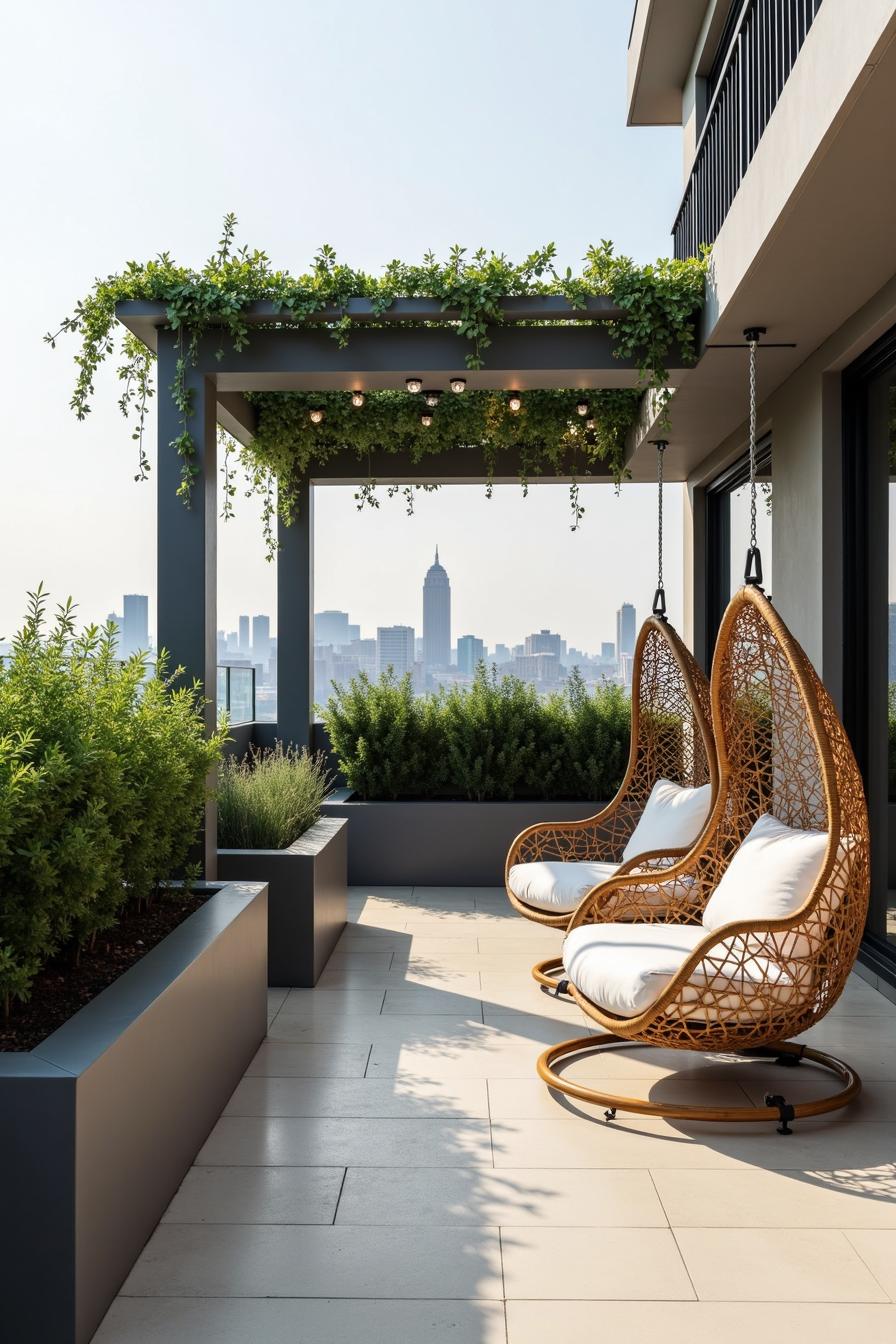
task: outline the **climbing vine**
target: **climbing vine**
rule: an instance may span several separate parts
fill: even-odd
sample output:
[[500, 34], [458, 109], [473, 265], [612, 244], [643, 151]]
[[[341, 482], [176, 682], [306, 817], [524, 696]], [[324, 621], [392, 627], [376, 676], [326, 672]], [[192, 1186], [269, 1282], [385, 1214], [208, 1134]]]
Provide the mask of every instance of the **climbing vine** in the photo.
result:
[[[554, 294], [581, 310], [589, 298], [605, 295], [623, 312], [608, 325], [616, 356], [638, 361], [639, 391], [588, 392], [594, 429], [586, 432], [570, 415], [576, 392], [526, 392], [523, 411], [513, 417], [502, 394], [475, 392], [443, 397], [429, 429], [420, 427], [418, 399], [399, 393], [371, 393], [360, 413], [342, 394], [313, 395], [326, 414], [315, 439], [302, 417], [311, 394], [267, 394], [256, 398], [262, 422], [258, 442], [241, 454], [252, 487], [265, 498], [266, 529], [272, 531], [274, 479], [278, 482], [284, 513], [289, 512], [291, 483], [308, 467], [347, 447], [363, 455], [396, 442], [419, 457], [466, 445], [480, 449], [491, 475], [504, 450], [519, 449], [522, 479], [549, 464], [576, 466], [584, 473], [599, 457], [620, 477], [624, 436], [636, 416], [638, 392], [652, 391], [665, 408], [669, 353], [678, 349], [686, 362], [695, 356], [693, 317], [703, 303], [706, 256], [638, 265], [605, 241], [588, 249], [580, 273], [557, 271], [555, 245], [547, 244], [516, 264], [500, 253], [454, 247], [444, 261], [427, 252], [419, 265], [392, 260], [378, 277], [346, 266], [326, 244], [316, 255], [309, 271], [297, 276], [273, 267], [265, 251], [236, 245], [237, 217], [227, 214], [217, 248], [199, 270], [179, 265], [166, 252], [147, 262], [130, 261], [123, 270], [99, 280], [46, 340], [53, 348], [61, 335], [75, 335], [79, 342], [71, 407], [81, 421], [90, 413], [97, 370], [117, 350], [121, 412], [132, 421], [137, 454], [136, 479], [145, 479], [149, 466], [144, 447], [144, 424], [152, 387], [152, 352], [117, 323], [116, 305], [129, 299], [164, 303], [168, 327], [177, 335], [177, 358], [171, 395], [180, 415], [179, 431], [170, 444], [182, 460], [180, 492], [187, 504], [198, 469], [191, 422], [193, 408], [187, 370], [197, 362], [200, 339], [216, 331], [221, 356], [227, 343], [241, 351], [252, 337], [245, 313], [254, 302], [271, 302], [279, 326], [323, 326], [341, 347], [349, 341], [353, 324], [347, 309], [350, 298], [368, 298], [376, 318], [401, 297], [427, 297], [458, 313], [454, 328], [468, 342], [467, 367], [473, 371], [485, 366], [493, 329], [507, 322], [500, 300], [509, 297]], [[576, 484], [571, 488], [574, 520], [581, 516]], [[225, 513], [232, 510], [233, 491], [225, 496]]]

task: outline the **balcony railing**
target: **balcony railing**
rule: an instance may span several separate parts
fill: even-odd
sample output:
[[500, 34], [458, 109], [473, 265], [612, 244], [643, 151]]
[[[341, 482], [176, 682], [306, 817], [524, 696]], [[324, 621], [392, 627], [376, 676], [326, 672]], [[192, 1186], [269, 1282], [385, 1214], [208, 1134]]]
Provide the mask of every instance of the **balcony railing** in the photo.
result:
[[680, 258], [697, 255], [701, 245], [714, 243], [819, 8], [823, 0], [744, 0], [733, 26], [723, 38], [722, 49], [707, 82], [708, 106], [696, 149], [693, 167], [673, 228], [674, 256]]
[[231, 724], [250, 722], [254, 721], [256, 716], [255, 668], [236, 665], [217, 665], [217, 704], [219, 713], [226, 712]]

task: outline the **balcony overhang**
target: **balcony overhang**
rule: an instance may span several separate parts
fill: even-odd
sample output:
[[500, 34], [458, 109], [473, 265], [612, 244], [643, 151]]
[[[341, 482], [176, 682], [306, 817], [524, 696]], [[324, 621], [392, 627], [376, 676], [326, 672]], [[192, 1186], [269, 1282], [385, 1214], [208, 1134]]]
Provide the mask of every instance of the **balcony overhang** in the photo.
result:
[[[744, 426], [747, 410], [745, 351], [711, 347], [743, 341], [743, 328], [760, 323], [767, 328], [764, 343], [792, 342], [794, 348], [760, 350], [760, 401], [764, 401], [842, 327], [837, 350], [822, 367], [827, 373], [841, 369], [896, 320], [896, 175], [893, 171], [893, 136], [881, 130], [896, 125], [896, 15], [873, 31], [874, 14], [822, 6], [714, 244], [701, 325], [701, 357], [676, 387], [666, 468], [670, 479], [698, 473], [710, 453]], [[647, 441], [655, 435], [655, 424], [645, 421], [633, 449], [632, 467], [643, 472], [653, 458]], [[848, 321], [863, 308], [867, 312], [856, 324], [856, 344], [850, 344]], [[833, 117], [822, 112], [832, 104], [837, 110]], [[859, 17], [867, 18], [866, 31], [860, 31]]]
[[682, 93], [708, 7], [707, 0], [637, 0], [628, 51], [628, 125], [680, 125], [682, 121]]

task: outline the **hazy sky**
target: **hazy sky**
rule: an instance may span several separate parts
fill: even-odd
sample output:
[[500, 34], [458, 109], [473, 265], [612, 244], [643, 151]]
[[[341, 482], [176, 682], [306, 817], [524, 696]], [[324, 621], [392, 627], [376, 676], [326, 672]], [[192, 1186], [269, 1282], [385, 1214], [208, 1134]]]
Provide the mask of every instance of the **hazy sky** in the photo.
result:
[[[0, 129], [6, 189], [3, 214], [4, 300], [0, 322], [6, 413], [0, 498], [0, 635], [19, 621], [26, 591], [42, 578], [55, 596], [74, 595], [85, 619], [103, 618], [125, 591], [149, 592], [152, 622], [155, 603], [155, 485], [135, 485], [133, 444], [117, 410], [114, 369], [98, 379], [94, 413], [81, 425], [69, 413], [74, 344], [65, 340], [54, 354], [40, 340], [98, 275], [164, 250], [198, 264], [213, 249], [225, 211], [237, 211], [242, 240], [266, 248], [275, 262], [301, 271], [324, 240], [355, 265], [375, 270], [392, 258], [483, 244], [517, 257], [554, 239], [562, 266], [577, 264], [588, 244], [606, 236], [642, 261], [670, 251], [669, 229], [680, 190], [679, 132], [625, 128], [625, 55], [633, 0], [450, 0], [379, 0], [258, 0], [250, 7], [225, 0], [125, 5], [108, 0], [36, 0], [4, 11], [6, 51]], [[382, 621], [420, 622], [419, 586], [437, 540], [455, 589], [455, 629], [509, 642], [544, 624], [559, 629], [576, 645], [613, 637], [613, 611], [627, 597], [643, 610], [654, 591], [652, 495], [648, 489], [582, 488], [587, 514], [577, 535], [568, 532], [566, 487], [538, 487], [526, 502], [510, 487], [487, 503], [480, 488], [447, 488], [421, 501], [411, 521], [397, 499], [366, 516], [356, 515], [350, 489], [318, 491], [315, 605], [346, 607], [367, 629]], [[220, 530], [219, 625], [233, 629], [239, 612], [275, 611], [275, 572], [264, 561], [256, 509], [240, 500], [241, 518]], [[676, 615], [679, 544], [669, 539], [670, 610]], [[680, 537], [679, 488], [669, 490], [670, 526]]]

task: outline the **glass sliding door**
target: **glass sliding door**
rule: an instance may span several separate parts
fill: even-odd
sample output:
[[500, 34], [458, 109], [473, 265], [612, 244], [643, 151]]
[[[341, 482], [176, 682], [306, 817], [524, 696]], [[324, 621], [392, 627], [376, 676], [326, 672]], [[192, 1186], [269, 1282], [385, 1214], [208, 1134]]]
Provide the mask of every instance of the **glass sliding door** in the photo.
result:
[[872, 893], [865, 945], [870, 957], [882, 960], [878, 969], [896, 976], [896, 332], [894, 328], [844, 373], [844, 581], [844, 717], [863, 772], [870, 813], [872, 844]]
[[[707, 646], [705, 652], [705, 666], [709, 667], [721, 618], [732, 595], [743, 585], [747, 551], [749, 545], [751, 504], [749, 481], [749, 460], [745, 456], [710, 483], [706, 491], [706, 518]], [[757, 542], [762, 557], [763, 587], [767, 593], [772, 594], [772, 451], [771, 436], [767, 435], [757, 443], [757, 493], [756, 508]]]

